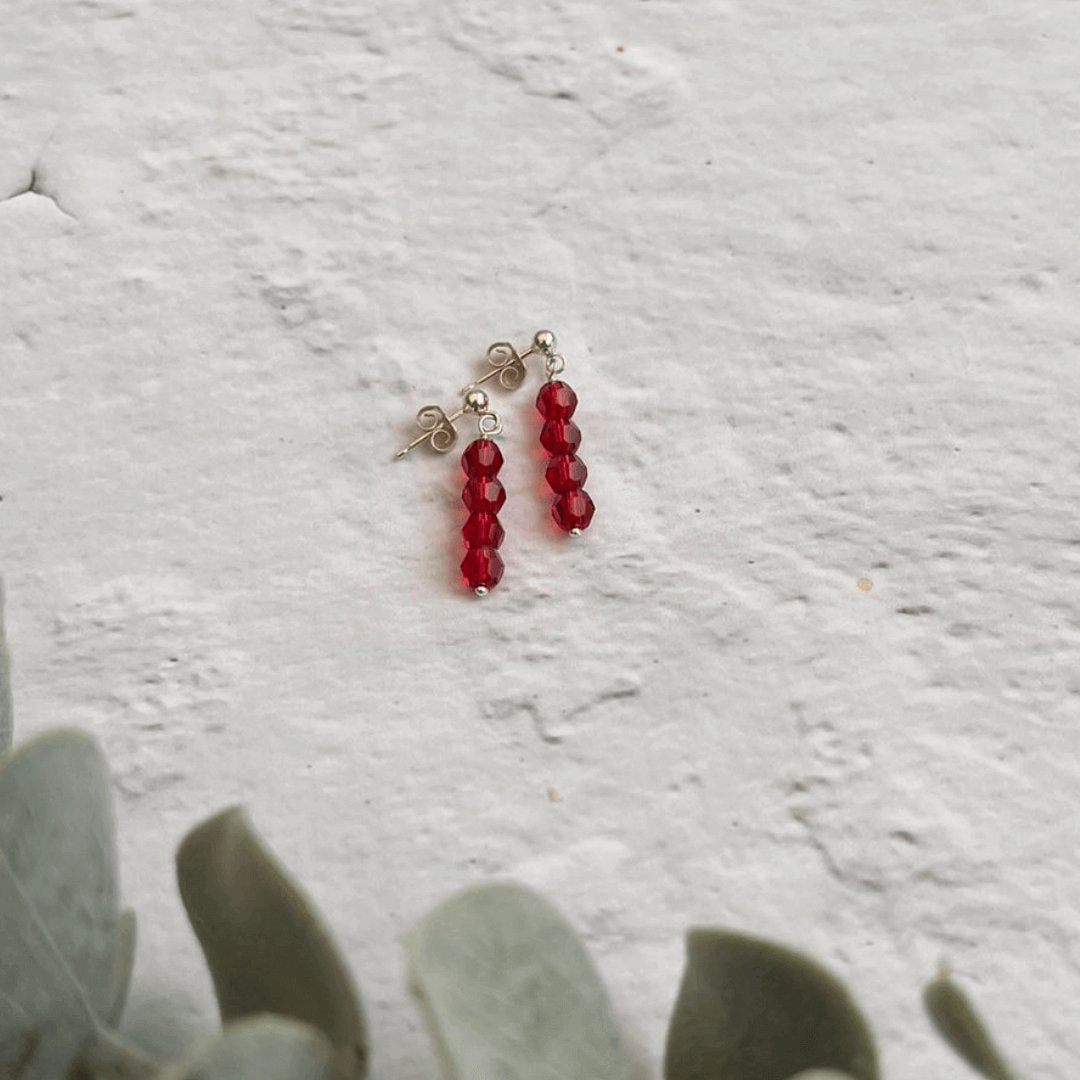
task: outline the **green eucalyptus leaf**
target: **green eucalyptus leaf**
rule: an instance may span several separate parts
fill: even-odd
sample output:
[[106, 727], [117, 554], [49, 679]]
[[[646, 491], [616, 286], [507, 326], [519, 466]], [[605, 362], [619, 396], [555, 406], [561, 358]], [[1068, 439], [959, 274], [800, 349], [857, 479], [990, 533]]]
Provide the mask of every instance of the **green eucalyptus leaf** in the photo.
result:
[[158, 1072], [157, 1066], [140, 1052], [128, 1045], [111, 1030], [98, 1029], [94, 1041], [81, 1053], [69, 1080], [151, 1080]]
[[13, 732], [13, 710], [11, 686], [10, 655], [6, 640], [4, 625], [4, 587], [2, 578], [0, 578], [0, 754], [10, 748]]
[[989, 1080], [1014, 1080], [1015, 1076], [994, 1044], [984, 1024], [967, 997], [944, 971], [924, 989], [924, 1005], [938, 1032], [971, 1067]]
[[406, 936], [410, 986], [417, 996], [448, 1077], [457, 1080], [495, 1077], [506, 1080], [626, 1080], [630, 1075], [606, 993], [580, 940], [564, 917], [543, 898], [516, 884], [496, 883], [466, 889], [439, 905]]
[[790, 1080], [853, 1080], [848, 1074], [839, 1072], [831, 1069], [810, 1069], [799, 1073], [795, 1076], [790, 1078]]
[[157, 1074], [156, 1080], [335, 1080], [333, 1048], [321, 1033], [309, 1025], [281, 1016], [265, 1016], [236, 1022], [227, 1027], [224, 1033], [198, 1045], [181, 1061]]
[[226, 1022], [264, 1012], [293, 1017], [322, 1030], [335, 1048], [340, 1075], [356, 1080], [366, 1075], [368, 1054], [366, 1024], [357, 992], [329, 933], [310, 901], [262, 844], [241, 810], [234, 808], [215, 815], [189, 832], [176, 855], [181, 896], [209, 965], [222, 1017]]
[[95, 741], [81, 732], [57, 728], [22, 745], [0, 766], [0, 847], [24, 893], [72, 975], [78, 981], [95, 1016], [106, 1016], [112, 1004], [118, 912], [114, 826], [109, 779], [105, 762]]
[[0, 853], [0, 1076], [7, 1080], [56, 1080], [64, 1075], [93, 1034], [93, 1020], [81, 990], [23, 892], [6, 858]]
[[841, 982], [807, 956], [773, 943], [716, 929], [692, 928], [687, 934], [687, 962], [668, 1033], [664, 1066], [665, 1080], [786, 1080], [802, 1071], [825, 1068], [849, 1074], [855, 1080], [878, 1080], [875, 1046], [867, 1024]]
[[110, 1027], [114, 1027], [119, 1023], [127, 999], [134, 964], [137, 935], [137, 924], [134, 912], [129, 909], [121, 912], [117, 923], [116, 946], [114, 958], [112, 989], [109, 1008], [103, 1019]]

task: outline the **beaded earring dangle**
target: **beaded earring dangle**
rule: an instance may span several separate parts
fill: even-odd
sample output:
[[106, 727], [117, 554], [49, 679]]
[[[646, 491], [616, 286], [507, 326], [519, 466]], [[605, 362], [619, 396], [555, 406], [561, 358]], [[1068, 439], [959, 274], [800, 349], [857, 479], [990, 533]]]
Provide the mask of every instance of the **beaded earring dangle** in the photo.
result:
[[466, 395], [495, 377], [505, 389], [514, 390], [523, 383], [527, 374], [526, 359], [534, 354], [544, 357], [546, 380], [536, 399], [536, 407], [543, 421], [540, 436], [540, 443], [549, 456], [544, 476], [555, 497], [552, 506], [552, 516], [558, 528], [576, 537], [589, 527], [595, 512], [594, 502], [583, 488], [589, 471], [577, 455], [582, 433], [572, 418], [578, 405], [577, 395], [569, 385], [558, 377], [565, 369], [566, 359], [558, 353], [555, 335], [549, 330], [536, 332], [529, 347], [520, 353], [508, 342], [497, 342], [488, 347], [486, 358], [493, 369], [461, 391]]
[[476, 414], [479, 436], [468, 445], [460, 460], [467, 479], [461, 498], [469, 514], [462, 531], [466, 552], [460, 567], [465, 586], [481, 597], [497, 586], [504, 573], [504, 564], [498, 550], [505, 534], [497, 515], [505, 502], [506, 492], [498, 477], [504, 458], [494, 437], [502, 432], [501, 420], [489, 407], [489, 397], [485, 391], [473, 388], [465, 392], [462, 406], [449, 416], [437, 405], [424, 406], [417, 415], [417, 424], [423, 433], [395, 455], [399, 459], [424, 442], [439, 453], [446, 453], [457, 443], [458, 434], [454, 423], [467, 413]]

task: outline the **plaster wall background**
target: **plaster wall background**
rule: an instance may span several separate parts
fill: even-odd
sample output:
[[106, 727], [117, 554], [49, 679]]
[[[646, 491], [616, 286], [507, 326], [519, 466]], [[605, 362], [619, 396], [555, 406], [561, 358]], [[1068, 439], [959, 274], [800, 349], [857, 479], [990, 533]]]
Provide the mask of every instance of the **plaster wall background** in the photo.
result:
[[[0, 93], [0, 546], [16, 672], [17, 738], [59, 723], [85, 726], [102, 740], [115, 771], [125, 896], [140, 918], [140, 950], [125, 1030], [164, 1055], [215, 1023], [211, 987], [175, 891], [171, 856], [185, 830], [218, 807], [239, 801], [326, 914], [357, 973], [370, 1015], [377, 1080], [434, 1077], [434, 1061], [404, 988], [399, 935], [444, 895], [471, 881], [512, 876], [549, 894], [587, 938], [645, 1076], [656, 1075], [689, 923], [728, 924], [810, 949], [850, 982], [878, 1032], [887, 1076], [966, 1076], [920, 1015], [919, 990], [943, 957], [961, 974], [1026, 1075], [1064, 1079], [1080, 1053], [1078, 753], [1080, 285], [1080, 5], [1073, 2], [715, 2], [361, 3], [303, 0], [224, 6], [200, 0], [4, 0]], [[548, 529], [535, 456], [534, 386], [498, 400], [506, 426], [506, 579], [482, 604], [456, 588], [459, 469], [451, 458], [391, 459], [423, 403], [450, 404], [492, 340], [526, 341], [542, 325], [556, 330], [577, 392], [597, 521], [573, 546]]]

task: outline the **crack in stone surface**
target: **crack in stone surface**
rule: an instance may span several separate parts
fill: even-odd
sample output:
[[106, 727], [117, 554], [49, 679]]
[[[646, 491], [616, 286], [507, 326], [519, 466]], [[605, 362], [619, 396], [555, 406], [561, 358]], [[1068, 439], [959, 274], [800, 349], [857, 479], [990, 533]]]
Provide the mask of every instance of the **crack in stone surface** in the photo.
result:
[[536, 700], [530, 697], [503, 700], [493, 703], [487, 711], [489, 716], [505, 721], [518, 717], [526, 718], [538, 739], [548, 745], [560, 745], [579, 729], [580, 722], [592, 711], [607, 704], [638, 697], [642, 691], [638, 683], [626, 681], [603, 690], [587, 701], [570, 709], [553, 713]]
[[29, 179], [25, 186], [4, 197], [0, 202], [9, 202], [27, 195], [33, 195], [48, 200], [64, 216], [72, 220], [78, 221], [77, 216], [66, 209], [57, 196], [46, 187], [40, 165], [36, 163], [31, 169]]

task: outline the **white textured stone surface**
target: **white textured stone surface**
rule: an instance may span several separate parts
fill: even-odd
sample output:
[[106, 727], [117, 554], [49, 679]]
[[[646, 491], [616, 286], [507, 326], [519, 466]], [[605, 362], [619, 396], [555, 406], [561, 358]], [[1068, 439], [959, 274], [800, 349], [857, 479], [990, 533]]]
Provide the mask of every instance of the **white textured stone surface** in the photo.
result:
[[[943, 956], [955, 965], [1028, 1076], [1069, 1078], [1078, 1054], [1080, 645], [1080, 349], [1079, 3], [755, 2], [377, 3], [306, 0], [228, 6], [170, 0], [12, 1], [2, 6], [0, 202], [0, 557], [7, 576], [19, 735], [70, 722], [98, 734], [116, 771], [125, 897], [139, 912], [142, 936], [126, 1030], [147, 1048], [167, 1053], [214, 1021], [210, 985], [175, 892], [171, 852], [188, 826], [238, 800], [319, 902], [355, 966], [371, 1013], [377, 1080], [434, 1076], [433, 1058], [403, 986], [399, 934], [453, 888], [492, 876], [517, 878], [551, 895], [587, 937], [646, 1076], [656, 1075], [688, 922], [722, 923], [808, 947], [851, 981], [880, 1035], [888, 1076], [965, 1076], [922, 1019], [917, 993]], [[458, 472], [447, 459], [390, 460], [420, 404], [450, 401], [492, 340], [556, 329], [576, 388], [598, 518], [588, 537], [569, 549], [542, 526], [530, 391], [505, 399], [507, 578], [482, 605], [454, 588]]]

